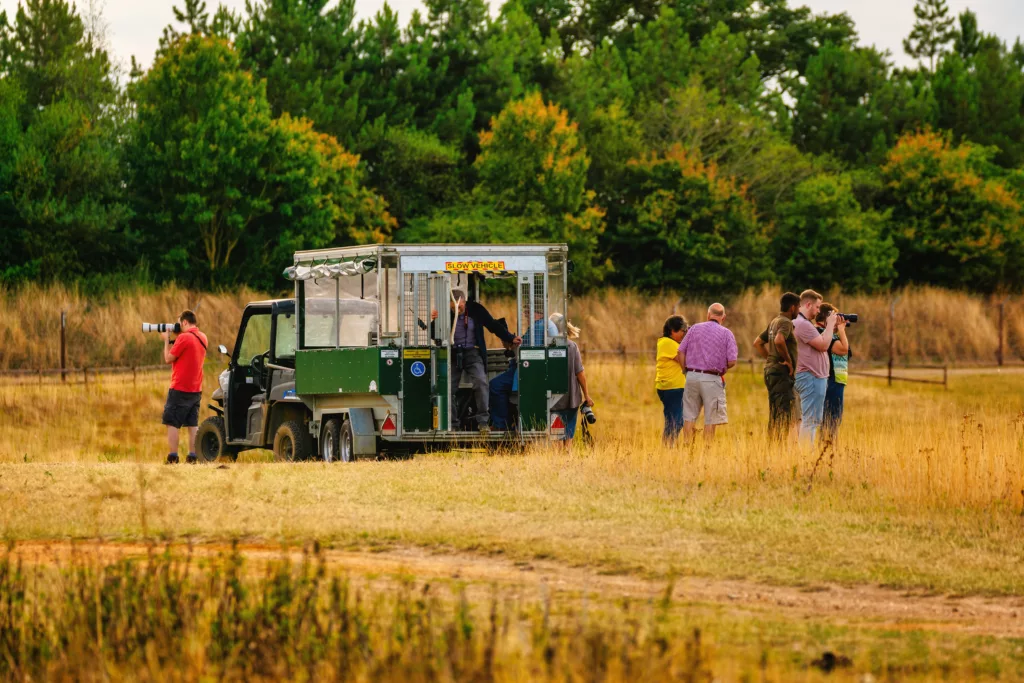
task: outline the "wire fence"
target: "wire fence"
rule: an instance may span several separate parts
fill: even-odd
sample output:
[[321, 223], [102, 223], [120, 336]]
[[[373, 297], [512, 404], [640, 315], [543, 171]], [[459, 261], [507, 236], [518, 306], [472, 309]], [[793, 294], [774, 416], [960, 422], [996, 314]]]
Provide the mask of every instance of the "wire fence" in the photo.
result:
[[0, 370], [0, 379], [6, 384], [26, 384], [83, 385], [113, 377], [119, 381], [137, 383], [140, 376], [157, 372], [168, 373], [168, 365], [150, 365], [148, 366], [128, 366], [84, 368], [50, 368], [28, 369]]

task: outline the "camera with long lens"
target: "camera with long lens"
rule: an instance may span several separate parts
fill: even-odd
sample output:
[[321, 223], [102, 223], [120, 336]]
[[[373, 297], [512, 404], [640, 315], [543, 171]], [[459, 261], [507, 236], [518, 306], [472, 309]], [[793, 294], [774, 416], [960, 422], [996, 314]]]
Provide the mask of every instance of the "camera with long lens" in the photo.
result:
[[163, 333], [165, 332], [177, 334], [181, 333], [181, 327], [180, 323], [142, 323], [142, 333]]
[[588, 424], [592, 424], [596, 423], [597, 419], [591, 407], [587, 405], [583, 405], [581, 408], [581, 411]]
[[857, 323], [859, 319], [859, 314], [843, 314], [841, 313], [837, 315], [842, 318], [849, 324]]

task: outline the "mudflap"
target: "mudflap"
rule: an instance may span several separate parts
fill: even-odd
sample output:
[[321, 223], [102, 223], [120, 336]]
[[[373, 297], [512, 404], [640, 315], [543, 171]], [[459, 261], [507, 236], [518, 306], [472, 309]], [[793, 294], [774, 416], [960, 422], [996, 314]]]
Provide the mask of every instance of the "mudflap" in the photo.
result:
[[377, 440], [373, 409], [369, 408], [349, 408], [348, 415], [352, 427], [353, 439], [353, 451], [356, 456], [377, 456]]

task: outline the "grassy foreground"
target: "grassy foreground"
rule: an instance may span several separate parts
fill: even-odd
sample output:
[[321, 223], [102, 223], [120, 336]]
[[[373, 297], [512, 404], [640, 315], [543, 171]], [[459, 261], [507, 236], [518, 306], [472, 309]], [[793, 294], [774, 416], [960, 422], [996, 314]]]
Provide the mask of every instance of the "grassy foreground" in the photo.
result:
[[[106, 542], [192, 542], [305, 543], [315, 538], [325, 547], [377, 552], [414, 547], [512, 562], [516, 566], [545, 562], [599, 576], [632, 576], [666, 587], [689, 576], [826, 590], [829, 585], [890, 587], [911, 594], [982, 595], [1014, 606], [1024, 594], [1024, 525], [1021, 518], [1024, 450], [1023, 373], [953, 373], [950, 388], [909, 385], [886, 388], [884, 382], [854, 377], [847, 393], [847, 419], [838, 444], [818, 451], [764, 442], [765, 397], [759, 376], [744, 367], [729, 376], [730, 424], [712, 446], [666, 449], [660, 445], [661, 419], [649, 365], [586, 360], [598, 415], [596, 448], [493, 456], [461, 452], [390, 462], [274, 464], [265, 452], [251, 451], [225, 466], [165, 467], [159, 417], [165, 378], [92, 382], [87, 386], [0, 385], [0, 533], [9, 540], [102, 539]], [[621, 597], [566, 574], [563, 592], [525, 598], [519, 586], [504, 581], [466, 593], [474, 624], [466, 661], [483, 667], [492, 620], [530, 634], [546, 612], [566, 616], [548, 627], [561, 652], [554, 670], [530, 637], [493, 645], [494, 661], [493, 679], [547, 678], [628, 680], [675, 677], [684, 680], [815, 680], [824, 674], [812, 664], [828, 648], [853, 660], [839, 678], [1019, 678], [1024, 643], [1014, 637], [947, 632], [942, 623], [892, 622], [825, 613], [794, 614], [675, 597], [668, 608], [652, 597], [625, 608]], [[425, 637], [392, 643], [399, 655], [380, 645], [360, 670], [368, 678], [465, 679], [452, 673], [448, 650], [416, 650], [416, 643], [436, 642]], [[193, 659], [159, 664], [226, 677], [333, 675], [277, 659], [258, 672], [238, 669], [239, 660], [212, 655], [208, 616], [187, 623]], [[401, 607], [401, 590], [346, 573], [338, 580], [369, 581], [362, 593], [373, 627], [394, 635], [396, 621], [421, 598], [414, 591]], [[430, 620], [439, 638], [457, 622], [461, 588], [445, 584]], [[224, 569], [196, 566], [196, 605], [217, 604]], [[276, 589], [263, 570], [246, 572], [250, 598], [264, 600]], [[303, 628], [331, 623], [329, 580], [325, 578], [314, 602], [325, 610]], [[343, 637], [336, 634], [317, 665], [335, 673]], [[152, 662], [115, 657], [115, 670], [134, 678]], [[26, 591], [32, 601], [63, 583], [44, 581]], [[60, 633], [74, 609], [34, 633]], [[110, 583], [97, 579], [81, 590], [82, 600]], [[667, 639], [664, 653], [650, 655], [658, 632]], [[657, 667], [639, 675], [627, 661]], [[627, 628], [638, 609], [644, 615], [633, 633]], [[75, 636], [90, 644], [96, 634], [85, 630]], [[297, 639], [286, 651], [308, 652]]]
[[852, 627], [818, 619], [789, 619], [764, 611], [746, 612], [672, 599], [671, 583], [660, 598], [637, 599], [555, 589], [535, 597], [509, 585], [484, 587], [458, 580], [423, 582], [409, 575], [356, 576], [331, 569], [316, 545], [297, 561], [287, 557], [253, 565], [237, 550], [197, 559], [189, 551], [151, 548], [145, 556], [104, 562], [91, 557], [88, 546], [64, 566], [24, 565], [10, 551], [0, 556], [0, 676], [5, 679], [124, 680], [188, 680], [521, 681], [680, 681], [757, 680], [765, 681], [972, 680], [1015, 679], [1024, 673], [1020, 640], [953, 635], [899, 627]]
[[0, 386], [0, 464], [0, 530], [7, 538], [248, 539], [295, 542], [314, 537], [339, 546], [407, 544], [542, 558], [661, 577], [675, 573], [741, 577], [786, 583], [855, 582], [945, 591], [1024, 595], [1024, 536], [1020, 514], [1024, 481], [1024, 435], [1019, 374], [954, 374], [950, 387], [885, 387], [881, 381], [855, 378], [847, 393], [847, 419], [837, 445], [813, 451], [790, 445], [770, 447], [764, 440], [765, 394], [759, 378], [747, 368], [737, 371], [729, 380], [730, 424], [715, 444], [667, 449], [660, 445], [661, 409], [650, 388], [650, 366], [589, 362], [588, 370], [598, 403], [597, 446], [592, 450], [539, 449], [521, 456], [489, 457], [463, 452], [391, 462], [273, 464], [265, 451], [249, 451], [224, 468], [160, 466], [166, 448], [159, 418], [163, 392], [161, 379], [81, 387]]

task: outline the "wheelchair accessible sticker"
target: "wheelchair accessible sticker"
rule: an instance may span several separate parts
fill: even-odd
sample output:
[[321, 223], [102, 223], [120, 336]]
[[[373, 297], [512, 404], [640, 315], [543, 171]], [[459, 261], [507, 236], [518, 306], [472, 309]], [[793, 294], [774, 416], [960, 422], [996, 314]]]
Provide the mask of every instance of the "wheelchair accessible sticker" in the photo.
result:
[[410, 369], [411, 374], [415, 377], [421, 377], [425, 374], [426, 370], [425, 364], [420, 361], [416, 361], [411, 364]]

